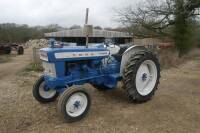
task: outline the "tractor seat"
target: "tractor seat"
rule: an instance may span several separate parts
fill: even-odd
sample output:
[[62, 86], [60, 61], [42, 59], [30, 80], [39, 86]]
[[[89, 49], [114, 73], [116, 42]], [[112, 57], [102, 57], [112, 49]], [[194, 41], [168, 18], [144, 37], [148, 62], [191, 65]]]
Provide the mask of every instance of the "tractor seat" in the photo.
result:
[[119, 62], [121, 62], [122, 56], [125, 51], [131, 46], [128, 45], [119, 45], [120, 49], [118, 53], [116, 54], [111, 55]]

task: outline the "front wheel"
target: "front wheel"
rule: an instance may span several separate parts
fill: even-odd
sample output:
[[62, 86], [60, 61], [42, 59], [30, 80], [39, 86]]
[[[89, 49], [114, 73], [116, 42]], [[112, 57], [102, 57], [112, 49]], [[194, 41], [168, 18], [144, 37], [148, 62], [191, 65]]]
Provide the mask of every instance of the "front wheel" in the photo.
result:
[[24, 53], [24, 48], [22, 46], [18, 46], [17, 51], [18, 56], [19, 55], [23, 55]]
[[45, 83], [44, 76], [41, 76], [35, 83], [33, 87], [32, 93], [33, 93], [34, 98], [38, 101], [42, 103], [46, 103], [55, 101], [59, 94], [55, 89], [51, 89], [46, 86]]
[[60, 115], [64, 120], [64, 121], [69, 123], [71, 122], [75, 122], [79, 120], [80, 120], [86, 116], [89, 110], [91, 103], [91, 99], [89, 94], [85, 89], [76, 87], [70, 87], [61, 95], [59, 99], [57, 109], [58, 107], [58, 112]]

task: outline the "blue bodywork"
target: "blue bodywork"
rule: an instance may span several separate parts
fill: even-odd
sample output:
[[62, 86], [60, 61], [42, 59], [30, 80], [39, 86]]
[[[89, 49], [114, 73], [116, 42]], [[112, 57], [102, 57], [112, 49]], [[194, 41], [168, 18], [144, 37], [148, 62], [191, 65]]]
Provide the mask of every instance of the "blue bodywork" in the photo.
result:
[[[44, 63], [48, 64], [52, 64], [53, 68], [52, 68], [48, 71], [52, 72], [54, 69], [54, 76], [50, 75], [52, 74], [45, 73], [45, 85], [49, 88], [53, 88], [57, 90], [58, 92], [62, 92], [69, 87], [73, 85], [82, 85], [86, 83], [89, 83], [97, 85], [102, 85], [107, 87], [111, 89], [116, 87], [117, 83], [120, 78], [119, 74], [120, 72], [120, 62], [119, 62], [112, 57], [107, 49], [101, 44], [98, 45], [96, 45], [88, 47], [88, 48], [84, 46], [69, 47], [65, 47], [55, 48], [53, 44], [52, 46], [48, 48], [44, 48], [40, 50], [40, 57], [43, 61]], [[98, 53], [98, 55], [95, 54]], [[43, 68], [46, 69], [48, 68]]]

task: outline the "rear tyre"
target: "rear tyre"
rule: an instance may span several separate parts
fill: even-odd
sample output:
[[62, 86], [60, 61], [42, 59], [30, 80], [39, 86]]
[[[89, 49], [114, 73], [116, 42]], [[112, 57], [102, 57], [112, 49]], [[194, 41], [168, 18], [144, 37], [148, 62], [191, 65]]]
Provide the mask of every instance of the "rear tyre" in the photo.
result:
[[154, 54], [150, 52], [146, 51], [139, 51], [132, 55], [128, 61], [128, 62], [125, 67], [125, 69], [123, 75], [123, 80], [125, 89], [127, 93], [128, 97], [131, 102], [145, 102], [151, 99], [157, 89], [159, 83], [160, 75], [160, 65], [158, 60]]
[[11, 47], [9, 46], [5, 46], [4, 49], [4, 54], [10, 54], [11, 52]]
[[18, 46], [17, 51], [18, 56], [19, 55], [23, 55], [24, 53], [24, 48], [22, 46]]
[[45, 84], [44, 76], [41, 76], [35, 83], [33, 86], [32, 92], [34, 97], [38, 102], [43, 103], [47, 103], [55, 101], [59, 94], [55, 89], [49, 89], [44, 87], [46, 87]]
[[59, 115], [63, 118], [64, 122], [68, 122], [69, 123], [78, 121], [84, 118], [87, 114], [90, 108], [91, 103], [91, 99], [89, 94], [85, 89], [81, 88], [73, 87], [71, 87], [64, 91], [64, 93], [60, 96], [57, 107]]

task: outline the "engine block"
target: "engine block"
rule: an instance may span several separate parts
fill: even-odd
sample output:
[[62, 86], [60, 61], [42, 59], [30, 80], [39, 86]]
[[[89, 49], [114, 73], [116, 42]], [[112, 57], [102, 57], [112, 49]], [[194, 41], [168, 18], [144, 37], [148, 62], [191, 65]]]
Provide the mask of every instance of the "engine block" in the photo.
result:
[[115, 87], [117, 83], [117, 78], [119, 77], [120, 67], [120, 62], [119, 62], [108, 53], [110, 52], [103, 47], [97, 48], [93, 47], [91, 48], [79, 47], [79, 49], [75, 48], [75, 49], [68, 47], [66, 48], [49, 48], [41, 49], [41, 59], [43, 60], [43, 64], [45, 71], [45, 81], [46, 85], [50, 88], [53, 88], [59, 91], [64, 89], [73, 85], [81, 85], [87, 83], [102, 85], [106, 86], [111, 89]]

